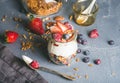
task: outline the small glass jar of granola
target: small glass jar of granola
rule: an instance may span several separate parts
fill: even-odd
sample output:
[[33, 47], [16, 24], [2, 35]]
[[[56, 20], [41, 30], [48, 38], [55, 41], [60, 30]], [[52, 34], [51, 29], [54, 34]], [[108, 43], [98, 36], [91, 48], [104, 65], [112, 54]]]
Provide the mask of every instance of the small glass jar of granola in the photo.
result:
[[[51, 32], [51, 36], [52, 35], [50, 39], [48, 44], [48, 48], [49, 56], [52, 61], [57, 64], [62, 64], [67, 65], [71, 63], [72, 58], [74, 58], [76, 56], [77, 48], [78, 50], [77, 45], [77, 40], [76, 42], [77, 35], [77, 31], [76, 31], [72, 28], [71, 28], [72, 26], [66, 22], [64, 24], [60, 22], [56, 22], [58, 23], [54, 23], [56, 24], [50, 28]], [[56, 29], [56, 30], [54, 29], [55, 27]]]
[[43, 17], [46, 16], [57, 13], [62, 7], [63, 5], [63, 1], [61, 0], [22, 0], [24, 8], [25, 8], [27, 12], [35, 16]]

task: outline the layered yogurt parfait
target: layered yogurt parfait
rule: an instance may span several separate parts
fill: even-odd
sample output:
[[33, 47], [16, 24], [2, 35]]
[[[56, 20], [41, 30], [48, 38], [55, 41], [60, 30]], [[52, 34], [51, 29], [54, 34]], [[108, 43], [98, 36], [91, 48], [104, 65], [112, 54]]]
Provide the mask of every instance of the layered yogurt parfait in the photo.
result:
[[63, 64], [67, 65], [71, 63], [72, 57], [73, 59], [76, 55], [76, 52], [78, 48], [77, 47], [77, 40], [76, 42], [77, 35], [77, 31], [75, 31], [73, 27], [70, 23], [66, 22], [63, 23], [59, 21], [55, 22], [53, 26], [50, 27], [51, 36], [48, 44], [48, 50], [50, 59], [57, 64]]

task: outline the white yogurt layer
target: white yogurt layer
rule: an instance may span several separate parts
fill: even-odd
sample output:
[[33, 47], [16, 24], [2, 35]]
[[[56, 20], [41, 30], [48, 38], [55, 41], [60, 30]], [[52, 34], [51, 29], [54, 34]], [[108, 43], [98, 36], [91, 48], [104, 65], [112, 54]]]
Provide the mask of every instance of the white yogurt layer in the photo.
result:
[[[72, 55], [73, 54], [75, 54], [78, 48], [77, 49], [77, 44], [76, 40], [70, 41], [71, 42], [62, 43], [56, 42], [52, 42], [52, 40], [50, 40], [48, 44], [48, 52], [51, 53], [55, 54], [57, 56], [62, 56], [66, 58]], [[55, 44], [56, 44], [56, 45], [55, 46]], [[58, 46], [57, 47], [57, 45], [58, 45]]]

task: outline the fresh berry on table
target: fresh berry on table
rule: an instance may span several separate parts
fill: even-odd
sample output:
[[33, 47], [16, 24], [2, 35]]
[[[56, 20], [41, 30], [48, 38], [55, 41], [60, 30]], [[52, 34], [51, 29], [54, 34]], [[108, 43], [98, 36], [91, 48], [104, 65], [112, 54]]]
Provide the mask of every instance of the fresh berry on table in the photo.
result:
[[79, 48], [78, 47], [77, 53], [81, 53], [81, 49]]
[[116, 43], [112, 40], [109, 40], [108, 43], [110, 45], [114, 45]]
[[40, 35], [44, 34], [45, 30], [44, 32], [43, 24], [42, 20], [39, 18], [34, 18], [29, 22], [29, 26], [30, 30], [31, 30], [35, 33], [39, 35]]
[[82, 39], [77, 38], [77, 43], [80, 44], [82, 43]]
[[87, 40], [85, 39], [81, 39], [81, 43], [82, 45], [86, 45], [87, 44]]
[[13, 31], [6, 31], [5, 34], [5, 38], [7, 43], [12, 43], [16, 42], [16, 41], [18, 38], [19, 34], [17, 32]]
[[88, 57], [84, 57], [82, 60], [83, 62], [88, 63], [90, 60], [90, 58]]
[[101, 64], [101, 60], [99, 59], [97, 59], [93, 62], [98, 65]]
[[99, 34], [97, 29], [94, 29], [90, 31], [89, 36], [91, 38], [98, 38]]
[[83, 39], [83, 34], [78, 34], [77, 37], [77, 39]]
[[34, 60], [29, 64], [32, 68], [37, 69], [39, 68], [39, 63], [35, 60]]
[[86, 50], [82, 53], [85, 55], [89, 55], [90, 53], [90, 51], [88, 50]]

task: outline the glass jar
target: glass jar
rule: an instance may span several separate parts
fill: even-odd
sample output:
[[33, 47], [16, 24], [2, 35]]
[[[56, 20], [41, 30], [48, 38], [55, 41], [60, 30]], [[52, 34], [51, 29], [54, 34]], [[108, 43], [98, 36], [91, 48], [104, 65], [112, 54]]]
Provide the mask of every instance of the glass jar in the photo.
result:
[[82, 14], [82, 13], [90, 4], [92, 0], [76, 0], [78, 1], [74, 3], [73, 6], [74, 17], [74, 21], [79, 25], [86, 26], [88, 26], [94, 23], [95, 21], [97, 12], [99, 8], [96, 2], [93, 8], [89, 14]]
[[27, 12], [35, 16], [43, 17], [46, 16], [57, 13], [62, 7], [63, 5], [63, 1], [61, 0], [22, 0], [23, 5]]
[[75, 32], [72, 37], [72, 39], [67, 42], [59, 42], [55, 41], [51, 36], [51, 40], [50, 38], [48, 45], [48, 50], [49, 56], [52, 61], [57, 64], [61, 64], [66, 65], [70, 64], [73, 57], [74, 58], [76, 56], [77, 48], [78, 50], [77, 45], [77, 41], [76, 40], [77, 36], [77, 32]]

